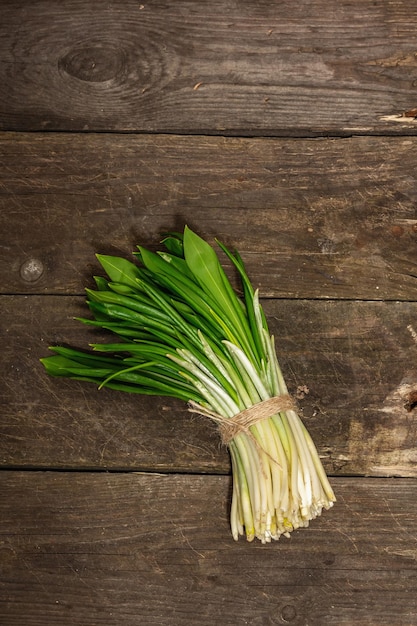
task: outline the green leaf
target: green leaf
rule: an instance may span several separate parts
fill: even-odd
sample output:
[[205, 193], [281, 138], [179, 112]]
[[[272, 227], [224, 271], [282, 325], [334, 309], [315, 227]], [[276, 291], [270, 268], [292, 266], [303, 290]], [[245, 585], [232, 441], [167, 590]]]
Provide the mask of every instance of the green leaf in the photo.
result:
[[140, 246], [138, 246], [140, 253], [140, 257], [147, 270], [152, 273], [152, 278], [156, 279], [160, 276], [185, 282], [190, 285], [194, 289], [196, 288], [194, 276], [183, 259], [178, 259], [166, 254], [167, 253], [156, 254]]
[[172, 232], [166, 234], [162, 242], [165, 246], [169, 252], [177, 257], [184, 258], [183, 243], [183, 234], [176, 232]]
[[62, 346], [53, 346], [49, 349], [56, 354], [64, 358], [69, 361], [86, 365], [93, 365], [95, 368], [98, 364], [102, 367], [114, 366], [118, 367], [120, 362], [120, 358], [108, 357], [100, 355], [94, 355], [89, 352], [85, 352], [75, 349]]
[[[241, 277], [243, 287], [244, 297], [248, 317], [248, 321], [256, 350], [259, 358], [259, 362], [266, 358], [266, 353], [261, 333], [262, 331], [259, 327], [254, 304], [255, 299], [257, 301], [254, 290], [246, 271], [243, 261], [237, 252], [234, 254], [223, 244], [220, 241], [216, 240], [219, 246], [235, 266]], [[262, 309], [258, 302], [258, 310], [261, 316], [262, 322], [266, 331], [268, 329]]]
[[90, 309], [97, 319], [102, 320], [108, 319], [109, 320], [117, 320], [122, 321], [128, 325], [135, 327], [141, 328], [144, 319], [142, 315], [128, 308], [115, 304], [111, 304], [103, 302], [90, 301], [87, 302]]
[[95, 367], [91, 364], [85, 365], [59, 355], [57, 355], [41, 359], [42, 363], [49, 374], [55, 376], [67, 376], [71, 377], [75, 375], [79, 377], [89, 376], [99, 379], [109, 376], [114, 370], [110, 368]]
[[175, 268], [180, 278], [181, 277], [186, 277], [190, 279], [190, 280], [194, 280], [194, 277], [192, 273], [189, 269], [187, 264], [185, 260], [174, 255], [165, 252], [159, 251], [158, 254], [165, 262], [169, 264], [174, 268]]
[[140, 281], [140, 286], [154, 302], [169, 318], [173, 326], [178, 333], [183, 333], [196, 345], [198, 345], [198, 338], [196, 330], [187, 323], [175, 309], [170, 302], [170, 298], [158, 288], [144, 281]]
[[150, 318], [152, 320], [158, 319], [156, 320], [167, 323], [169, 319], [166, 315], [157, 308], [151, 305], [149, 299], [139, 295], [125, 295], [109, 291], [94, 291], [89, 289], [85, 289], [90, 301], [95, 302], [104, 303], [110, 305], [118, 305], [139, 313], [144, 316], [144, 319]]
[[98, 290], [102, 291], [108, 289], [108, 283], [103, 277], [99, 276], [95, 276], [93, 277], [96, 283]]
[[241, 346], [252, 360], [257, 360], [249, 327], [247, 320], [242, 309], [242, 304], [234, 292], [214, 250], [208, 243], [186, 227], [184, 234], [184, 251], [185, 259], [189, 268], [202, 288], [218, 305], [226, 318], [225, 323], [238, 339], [237, 343]]
[[116, 293], [124, 295], [128, 295], [137, 294], [137, 288], [135, 289], [127, 285], [120, 283], [110, 282], [108, 283], [107, 284], [109, 289]]
[[131, 262], [123, 258], [113, 256], [97, 254], [96, 256], [100, 263], [112, 282], [125, 284], [135, 289], [137, 289], [136, 279], [141, 278], [141, 273], [138, 267]]
[[148, 336], [148, 333], [143, 329], [136, 329], [129, 326], [126, 326], [122, 323], [114, 322], [110, 322], [106, 320], [92, 320], [87, 318], [77, 317], [74, 319], [86, 325], [102, 328], [117, 335], [127, 341], [132, 341], [138, 339], [142, 339]]

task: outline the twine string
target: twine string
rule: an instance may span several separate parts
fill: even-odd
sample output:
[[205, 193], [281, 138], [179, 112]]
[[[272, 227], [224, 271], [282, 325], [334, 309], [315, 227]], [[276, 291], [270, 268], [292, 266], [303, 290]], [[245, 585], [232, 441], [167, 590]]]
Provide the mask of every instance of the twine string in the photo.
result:
[[294, 401], [289, 394], [284, 394], [269, 398], [254, 405], [242, 411], [230, 418], [224, 417], [192, 401], [189, 404], [188, 411], [208, 417], [217, 423], [223, 444], [228, 445], [232, 439], [241, 433], [251, 434], [249, 429], [253, 425], [278, 413], [297, 409]]

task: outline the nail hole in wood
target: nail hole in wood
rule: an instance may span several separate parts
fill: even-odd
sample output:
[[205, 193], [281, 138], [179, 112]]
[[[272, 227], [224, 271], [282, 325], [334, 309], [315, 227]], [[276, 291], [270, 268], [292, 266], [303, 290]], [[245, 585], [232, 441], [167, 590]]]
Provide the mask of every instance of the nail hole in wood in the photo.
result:
[[413, 391], [411, 391], [408, 395], [406, 404], [405, 405], [406, 410], [409, 412], [413, 411], [417, 406], [417, 390]]

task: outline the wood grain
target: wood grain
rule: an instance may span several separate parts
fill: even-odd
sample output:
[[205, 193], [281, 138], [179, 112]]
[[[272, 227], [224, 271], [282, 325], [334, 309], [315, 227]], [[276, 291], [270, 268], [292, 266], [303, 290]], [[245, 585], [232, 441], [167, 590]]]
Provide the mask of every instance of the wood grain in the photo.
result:
[[[0, 377], [0, 401], [3, 407], [0, 429], [0, 457], [3, 467], [130, 469], [135, 470], [226, 473], [230, 471], [229, 459], [212, 424], [188, 413], [184, 404], [165, 398], [148, 398], [104, 389], [99, 392], [93, 384], [48, 377], [37, 359], [48, 354], [47, 346], [57, 342], [85, 348], [99, 337], [71, 317], [89, 314], [81, 298], [55, 296], [1, 297], [0, 314], [5, 330]], [[417, 328], [417, 303], [270, 300], [263, 302], [272, 332], [277, 339], [277, 349], [290, 392], [297, 397], [302, 415], [318, 447], [327, 471], [332, 474], [362, 474], [378, 476], [416, 476], [417, 409], [409, 406], [417, 389], [416, 344], [407, 327]]]
[[417, 120], [404, 114], [416, 107], [415, 88], [417, 77], [417, 1], [409, 0], [388, 3], [374, 0], [314, 0], [310, 2], [269, 1], [240, 3], [229, 0], [214, 0], [210, 3], [185, 0], [167, 3], [162, 0], [137, 1], [67, 0], [58, 3], [51, 0], [3, 0], [0, 43], [0, 128], [4, 130], [122, 131], [299, 136], [369, 134], [375, 133], [416, 134]]
[[339, 626], [361, 625], [398, 626], [415, 623], [417, 615], [415, 558], [417, 554], [415, 480], [333, 479], [339, 502], [307, 528], [295, 532], [290, 540], [284, 539], [270, 545], [233, 541], [228, 528], [229, 478], [223, 477], [136, 475], [115, 474], [6, 472], [1, 474], [0, 522], [2, 565], [0, 589], [0, 613], [8, 626], [37, 626], [87, 624], [92, 626], [105, 625], [187, 626], [195, 623], [197, 611], [199, 624], [210, 626], [220, 618], [225, 626], [249, 623], [261, 626], [285, 624], [320, 626], [324, 623]]
[[[416, 241], [417, 237], [417, 99], [417, 0], [335, 0], [277, 1], [118, 0], [2, 0], [0, 14], [0, 624], [7, 626], [213, 626], [324, 626], [410, 626], [417, 623], [417, 534], [417, 365]], [[290, 539], [269, 546], [232, 540], [228, 520], [231, 495], [230, 461], [213, 424], [188, 412], [183, 404], [167, 398], [134, 397], [74, 381], [50, 379], [39, 362], [51, 343], [66, 343], [82, 347], [102, 337], [71, 319], [86, 314], [82, 294], [99, 270], [95, 252], [129, 256], [137, 243], [154, 248], [164, 230], [181, 229], [186, 223], [213, 242], [216, 237], [243, 253], [252, 282], [259, 286], [286, 380], [322, 458], [338, 499], [336, 506]]]
[[415, 300], [417, 292], [416, 242], [417, 238], [417, 153], [412, 139], [378, 138], [355, 138], [340, 140], [280, 140], [157, 136], [34, 134], [0, 134], [0, 229], [3, 243], [0, 252], [0, 290], [4, 293], [80, 293], [99, 269], [94, 256], [97, 251], [130, 256], [137, 243], [154, 248], [164, 232], [189, 224], [212, 242], [216, 236], [232, 247], [237, 246], [246, 261], [250, 276], [265, 297]]

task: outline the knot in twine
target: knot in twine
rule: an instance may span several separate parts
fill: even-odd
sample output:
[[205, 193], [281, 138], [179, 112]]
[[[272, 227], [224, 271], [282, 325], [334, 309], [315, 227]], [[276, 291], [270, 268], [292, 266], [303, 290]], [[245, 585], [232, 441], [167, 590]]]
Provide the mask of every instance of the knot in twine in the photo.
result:
[[296, 404], [289, 394], [284, 394], [269, 398], [254, 405], [242, 411], [230, 418], [224, 417], [192, 401], [189, 404], [189, 411], [208, 417], [217, 423], [223, 444], [228, 445], [232, 439], [241, 433], [250, 434], [249, 428], [264, 419], [266, 419], [278, 413], [290, 410], [296, 410]]

